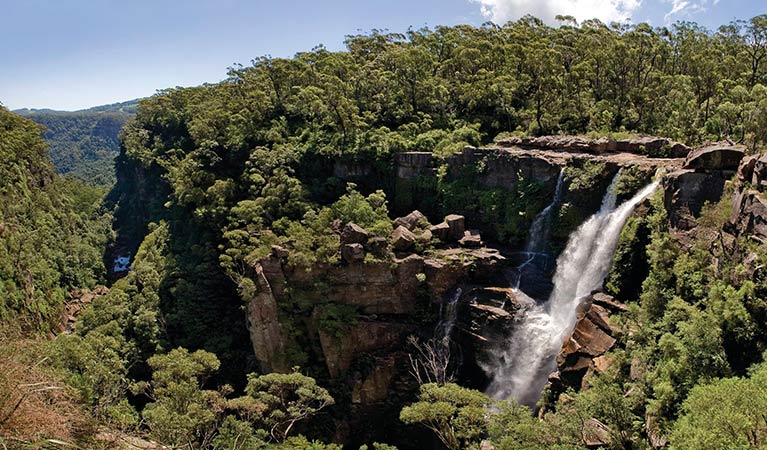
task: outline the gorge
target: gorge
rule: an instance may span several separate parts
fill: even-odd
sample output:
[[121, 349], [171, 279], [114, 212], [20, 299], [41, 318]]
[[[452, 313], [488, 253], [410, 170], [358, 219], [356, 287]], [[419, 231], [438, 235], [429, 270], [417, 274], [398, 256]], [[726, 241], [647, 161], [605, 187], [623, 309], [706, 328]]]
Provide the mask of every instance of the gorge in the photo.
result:
[[0, 107], [0, 448], [251, 450], [548, 450], [682, 450], [759, 449], [767, 439], [763, 410], [767, 409], [767, 156], [765, 67], [749, 64], [761, 18], [709, 32], [686, 22], [664, 30], [644, 24], [614, 27], [594, 21], [553, 27], [529, 17], [503, 25], [457, 26], [347, 36], [344, 51], [320, 46], [289, 58], [258, 57], [250, 66], [233, 66], [222, 82], [162, 90], [143, 100], [72, 113], [35, 111], [26, 118]]

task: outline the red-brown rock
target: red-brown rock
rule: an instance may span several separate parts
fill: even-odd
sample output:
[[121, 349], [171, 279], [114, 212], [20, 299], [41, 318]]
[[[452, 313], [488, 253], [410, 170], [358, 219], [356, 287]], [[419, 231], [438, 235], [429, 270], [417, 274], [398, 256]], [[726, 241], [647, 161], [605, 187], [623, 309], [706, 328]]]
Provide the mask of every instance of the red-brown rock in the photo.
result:
[[464, 216], [452, 214], [445, 217], [445, 221], [449, 228], [448, 239], [453, 241], [457, 241], [464, 237], [465, 229], [465, 220]]
[[341, 233], [341, 244], [365, 244], [369, 238], [370, 234], [363, 228], [354, 223], [350, 222], [345, 225]]
[[415, 243], [416, 237], [412, 232], [403, 226], [399, 225], [392, 233], [392, 247], [397, 251], [405, 251], [410, 249], [413, 245]]
[[419, 227], [429, 226], [428, 219], [420, 211], [416, 210], [406, 216], [398, 218], [394, 220], [394, 227], [402, 226], [412, 231]]

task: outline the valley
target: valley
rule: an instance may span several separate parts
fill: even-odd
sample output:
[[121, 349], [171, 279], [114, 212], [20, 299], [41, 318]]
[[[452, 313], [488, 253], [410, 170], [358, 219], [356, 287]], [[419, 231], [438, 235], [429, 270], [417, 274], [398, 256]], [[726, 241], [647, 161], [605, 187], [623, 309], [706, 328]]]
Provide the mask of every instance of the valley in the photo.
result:
[[347, 37], [342, 52], [319, 47], [291, 58], [263, 57], [231, 69], [223, 82], [163, 90], [145, 99], [76, 112], [0, 109], [0, 368], [0, 445], [4, 448], [366, 450], [658, 449], [758, 449], [766, 438], [763, 352], [767, 349], [767, 193], [767, 68], [745, 56], [764, 49], [765, 16], [713, 32], [682, 22], [670, 30], [642, 24], [614, 28], [597, 21], [551, 27], [530, 16], [502, 25], [440, 27], [399, 34], [378, 31]]

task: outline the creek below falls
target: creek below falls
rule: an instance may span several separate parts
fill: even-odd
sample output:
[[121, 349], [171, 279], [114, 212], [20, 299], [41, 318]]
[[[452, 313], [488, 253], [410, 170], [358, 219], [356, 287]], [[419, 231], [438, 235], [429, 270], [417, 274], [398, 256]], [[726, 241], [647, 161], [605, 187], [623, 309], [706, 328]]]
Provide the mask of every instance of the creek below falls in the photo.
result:
[[[513, 268], [507, 272], [506, 279], [516, 298], [530, 306], [516, 313], [513, 327], [508, 332], [495, 335], [487, 345], [486, 351], [477, 357], [476, 364], [486, 380], [481, 388], [494, 400], [513, 400], [534, 409], [547, 383], [549, 375], [557, 371], [556, 358], [563, 344], [573, 332], [579, 308], [595, 291], [599, 291], [612, 266], [612, 261], [622, 229], [636, 207], [656, 191], [659, 183], [654, 181], [638, 191], [633, 197], [618, 204], [615, 188], [621, 175], [620, 170], [614, 177], [603, 196], [599, 210], [583, 222], [569, 237], [565, 248], [556, 259], [550, 249], [549, 237], [551, 224], [567, 189], [562, 172], [559, 176], [553, 199], [532, 222], [525, 250], [508, 255]], [[441, 311], [443, 317], [435, 330], [436, 339], [446, 342], [452, 337], [458, 317], [456, 305], [461, 294], [460, 288], [446, 298]], [[508, 305], [498, 304], [502, 308]]]

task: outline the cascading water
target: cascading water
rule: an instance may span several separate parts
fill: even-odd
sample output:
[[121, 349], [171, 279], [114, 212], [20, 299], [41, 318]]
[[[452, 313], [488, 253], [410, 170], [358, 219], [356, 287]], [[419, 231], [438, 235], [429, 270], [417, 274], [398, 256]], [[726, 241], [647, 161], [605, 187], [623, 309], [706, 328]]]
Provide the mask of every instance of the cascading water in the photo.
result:
[[553, 281], [554, 288], [546, 303], [531, 308], [508, 342], [498, 349], [492, 360], [483, 365], [483, 369], [492, 377], [486, 393], [494, 399], [515, 398], [519, 404], [533, 406], [537, 401], [550, 373], [556, 370], [556, 357], [565, 339], [575, 327], [577, 306], [594, 290], [599, 289], [608, 273], [621, 230], [634, 208], [657, 188], [658, 183], [654, 181], [616, 209], [616, 196], [614, 187], [620, 173], [613, 180], [604, 197], [600, 210], [573, 232], [563, 253], [559, 256]]
[[462, 293], [462, 288], [457, 286], [450, 296], [448, 301], [440, 304], [440, 320], [436, 326], [434, 334], [438, 341], [441, 342], [449, 341], [453, 331], [457, 317], [457, 305]]
[[520, 265], [516, 267], [517, 271], [516, 281], [514, 284], [514, 289], [519, 289], [525, 271], [528, 266], [534, 263], [537, 259], [544, 258], [544, 261], [548, 259], [549, 255], [546, 251], [553, 216], [561, 202], [564, 191], [564, 168], [559, 173], [553, 199], [534, 219], [531, 225], [525, 250], [522, 254], [525, 259]]
[[554, 195], [552, 202], [548, 205], [536, 216], [531, 225], [525, 252], [532, 254], [545, 252], [550, 232], [553, 214], [561, 202], [564, 189], [564, 168], [559, 173]]

